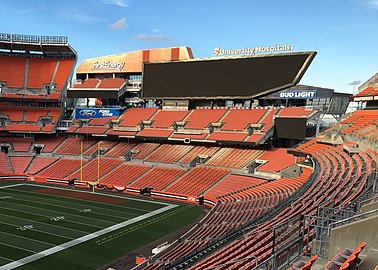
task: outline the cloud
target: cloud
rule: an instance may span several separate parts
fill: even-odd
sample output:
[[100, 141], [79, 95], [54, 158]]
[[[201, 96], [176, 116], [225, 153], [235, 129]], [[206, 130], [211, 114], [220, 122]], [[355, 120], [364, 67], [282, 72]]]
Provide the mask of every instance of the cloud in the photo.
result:
[[16, 13], [23, 14], [31, 13], [34, 12], [34, 9], [30, 8], [28, 9], [24, 9], [16, 10]]
[[361, 81], [357, 80], [355, 81], [354, 81], [348, 84], [348, 85], [352, 85], [353, 86], [357, 85], [361, 83]]
[[112, 22], [109, 26], [110, 29], [116, 30], [120, 30], [126, 27], [127, 23], [126, 25], [126, 19], [127, 18], [123, 17], [122, 18], [113, 23]]
[[375, 10], [378, 10], [378, 0], [369, 0], [368, 5], [369, 7]]
[[152, 31], [150, 32], [159, 33], [160, 31], [160, 30], [155, 28], [150, 30]]
[[129, 7], [129, 5], [127, 1], [128, 0], [101, 0], [101, 3], [108, 5], [115, 5], [121, 7]]
[[161, 34], [139, 34], [134, 38], [140, 41], [145, 41], [149, 42], [154, 41], [167, 41], [173, 39], [170, 37], [165, 35], [160, 33]]
[[87, 13], [85, 9], [86, 8], [73, 7], [68, 8], [62, 9], [58, 15], [61, 18], [69, 21], [73, 21], [81, 23], [88, 23], [88, 24], [104, 20], [100, 18]]

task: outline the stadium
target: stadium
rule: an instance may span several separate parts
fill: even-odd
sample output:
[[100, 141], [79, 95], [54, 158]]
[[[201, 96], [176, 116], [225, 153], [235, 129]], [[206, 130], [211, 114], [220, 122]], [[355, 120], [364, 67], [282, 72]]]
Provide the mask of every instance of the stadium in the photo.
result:
[[[224, 55], [207, 58], [195, 58], [191, 48], [185, 46], [145, 49], [78, 61], [78, 54], [65, 36], [40, 36], [1, 33], [0, 41], [0, 269], [268, 269], [377, 269], [378, 263], [378, 216], [377, 125], [378, 73], [365, 81], [356, 94], [339, 93], [329, 88], [299, 84], [316, 57], [317, 51], [298, 52], [289, 50], [248, 54], [241, 56]], [[348, 108], [351, 101], [358, 103], [358, 110], [349, 113]]]

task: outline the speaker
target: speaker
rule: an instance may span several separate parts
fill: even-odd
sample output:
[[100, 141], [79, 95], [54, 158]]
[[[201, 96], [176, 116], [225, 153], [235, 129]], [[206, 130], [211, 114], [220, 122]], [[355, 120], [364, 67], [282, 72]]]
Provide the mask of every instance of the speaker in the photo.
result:
[[199, 205], [203, 205], [204, 203], [204, 196], [201, 196], [197, 199], [199, 199]]

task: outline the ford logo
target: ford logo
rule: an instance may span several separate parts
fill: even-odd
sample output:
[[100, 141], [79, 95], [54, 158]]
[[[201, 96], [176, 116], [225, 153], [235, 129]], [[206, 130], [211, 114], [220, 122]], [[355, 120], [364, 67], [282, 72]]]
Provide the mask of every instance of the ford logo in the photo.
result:
[[78, 113], [82, 116], [94, 116], [96, 115], [96, 111], [92, 110], [82, 110]]

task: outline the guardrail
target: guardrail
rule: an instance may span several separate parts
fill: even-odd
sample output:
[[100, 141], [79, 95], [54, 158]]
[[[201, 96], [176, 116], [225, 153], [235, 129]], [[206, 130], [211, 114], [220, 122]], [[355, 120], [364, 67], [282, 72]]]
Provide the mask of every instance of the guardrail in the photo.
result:
[[32, 35], [16, 34], [0, 33], [0, 41], [14, 42], [31, 43], [38, 43], [59, 44], [67, 44], [68, 42], [68, 37], [66, 36], [42, 36]]
[[330, 236], [331, 232], [332, 229], [357, 221], [366, 219], [370, 217], [373, 217], [378, 215], [378, 209], [376, 209], [365, 213], [359, 214], [346, 219], [341, 220], [330, 224], [328, 228], [328, 236]]

